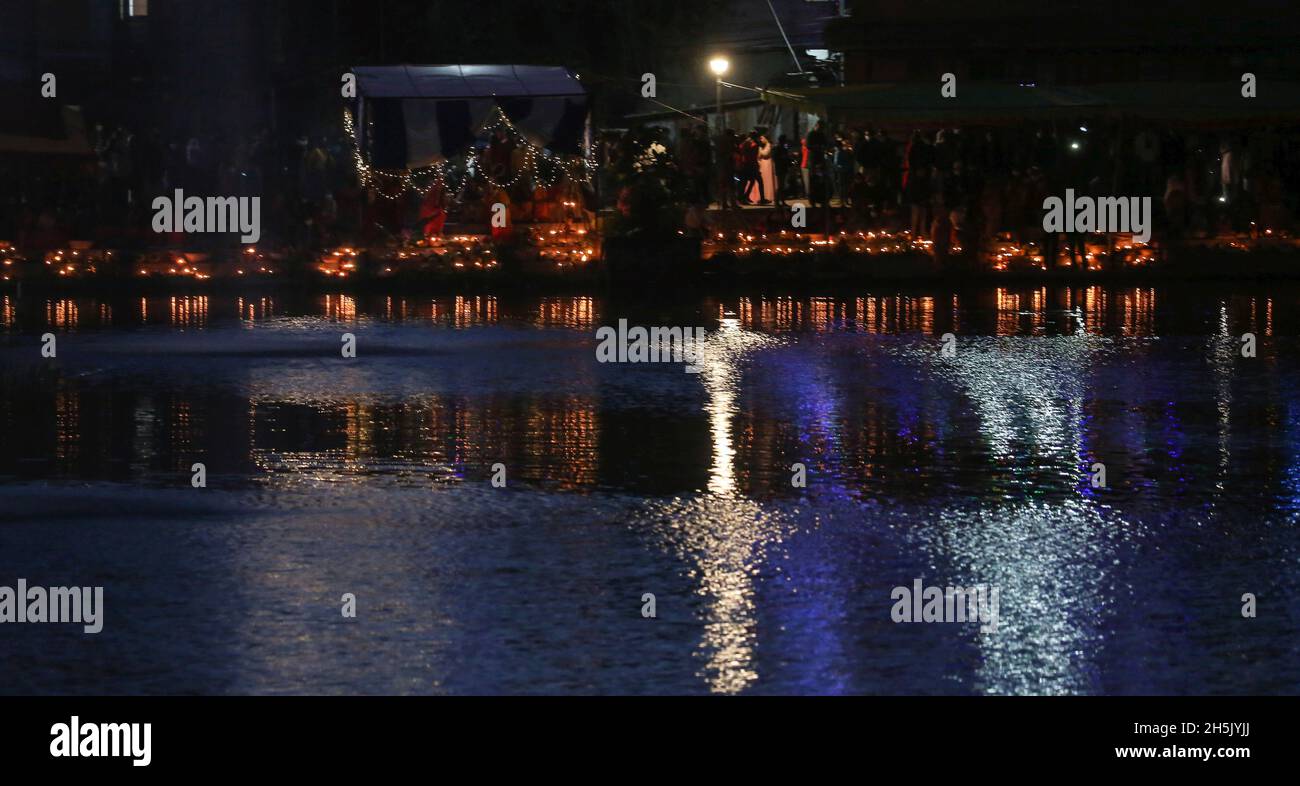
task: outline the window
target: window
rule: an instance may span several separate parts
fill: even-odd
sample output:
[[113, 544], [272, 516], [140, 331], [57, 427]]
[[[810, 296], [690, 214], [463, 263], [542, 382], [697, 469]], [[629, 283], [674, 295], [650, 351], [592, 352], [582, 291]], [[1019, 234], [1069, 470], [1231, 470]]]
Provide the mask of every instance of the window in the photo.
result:
[[121, 18], [143, 17], [148, 15], [148, 4], [149, 0], [120, 0], [120, 12]]

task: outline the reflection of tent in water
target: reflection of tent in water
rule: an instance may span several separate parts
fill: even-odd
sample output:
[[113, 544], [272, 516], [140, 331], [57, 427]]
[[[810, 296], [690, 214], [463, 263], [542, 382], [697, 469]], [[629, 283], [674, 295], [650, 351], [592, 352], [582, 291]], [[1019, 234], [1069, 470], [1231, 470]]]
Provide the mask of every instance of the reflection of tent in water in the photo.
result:
[[1057, 118], [1090, 117], [1122, 118], [1179, 125], [1218, 126], [1300, 122], [1300, 83], [1261, 81], [1255, 98], [1243, 98], [1241, 82], [1230, 80], [1213, 83], [1170, 82], [1104, 83], [1075, 86], [1039, 86], [957, 80], [955, 95], [947, 99], [940, 94], [940, 81], [922, 83], [871, 83], [838, 87], [784, 88], [763, 92], [765, 101], [793, 107], [840, 122], [855, 124], [957, 125], [999, 125]]
[[587, 132], [587, 93], [569, 70], [558, 67], [502, 65], [446, 65], [434, 66], [354, 67], [358, 91], [354, 110], [356, 142], [368, 164], [381, 169], [406, 170], [436, 165], [470, 153], [478, 137], [502, 116], [530, 144], [556, 155], [580, 155], [584, 151]]

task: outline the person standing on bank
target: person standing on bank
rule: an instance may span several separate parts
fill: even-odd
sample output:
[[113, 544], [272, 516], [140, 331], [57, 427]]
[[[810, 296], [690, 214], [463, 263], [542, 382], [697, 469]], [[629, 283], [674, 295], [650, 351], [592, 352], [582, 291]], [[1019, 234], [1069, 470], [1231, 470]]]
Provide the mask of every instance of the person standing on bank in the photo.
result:
[[756, 130], [758, 176], [755, 186], [750, 188], [747, 197], [752, 203], [768, 205], [776, 198], [777, 190], [774, 163], [774, 152], [772, 143], [761, 130]]

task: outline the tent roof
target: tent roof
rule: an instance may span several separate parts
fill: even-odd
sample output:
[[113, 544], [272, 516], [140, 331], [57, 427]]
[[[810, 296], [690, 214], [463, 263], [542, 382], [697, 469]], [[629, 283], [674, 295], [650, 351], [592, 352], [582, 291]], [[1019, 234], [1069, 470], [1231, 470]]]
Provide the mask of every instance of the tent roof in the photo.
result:
[[351, 70], [356, 74], [360, 96], [374, 98], [412, 98], [457, 99], [499, 97], [583, 96], [586, 92], [576, 77], [563, 67], [514, 65], [404, 65], [392, 66], [357, 67]]
[[1164, 82], [1094, 84], [1085, 86], [1031, 86], [958, 80], [956, 97], [942, 98], [938, 81], [922, 83], [874, 83], [832, 87], [794, 87], [764, 91], [764, 99], [772, 103], [799, 107], [804, 111], [848, 122], [953, 123], [996, 124], [1043, 118], [1104, 115], [1198, 125], [1295, 121], [1300, 118], [1300, 83], [1260, 81], [1257, 98], [1242, 98], [1240, 83], [1230, 80], [1216, 83]]
[[1241, 95], [1242, 83], [1235, 78], [1212, 83], [1179, 81], [1132, 83], [1106, 83], [1088, 86], [1087, 90], [1115, 113], [1156, 121], [1202, 125], [1224, 125], [1244, 123], [1295, 122], [1300, 118], [1300, 83], [1280, 81], [1262, 77], [1256, 85], [1256, 97], [1246, 98]]
[[1060, 113], [1084, 113], [1099, 106], [1098, 99], [1081, 91], [1062, 88], [1025, 87], [1011, 84], [958, 81], [956, 95], [945, 99], [940, 92], [940, 83], [936, 81], [924, 83], [877, 83], [831, 87], [790, 87], [765, 92], [764, 97], [768, 102], [799, 107], [803, 111], [845, 120], [869, 120], [873, 122], [996, 122], [999, 118], [1008, 121]]

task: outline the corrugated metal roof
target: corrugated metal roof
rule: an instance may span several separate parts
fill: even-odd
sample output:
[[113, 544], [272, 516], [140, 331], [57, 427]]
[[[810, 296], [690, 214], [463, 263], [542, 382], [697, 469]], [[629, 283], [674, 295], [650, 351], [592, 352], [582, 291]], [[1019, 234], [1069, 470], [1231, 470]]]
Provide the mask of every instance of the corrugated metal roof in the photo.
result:
[[359, 94], [366, 97], [399, 98], [463, 98], [557, 96], [582, 96], [586, 92], [576, 77], [563, 67], [514, 65], [405, 65], [399, 66], [357, 67], [351, 70], [357, 77]]

